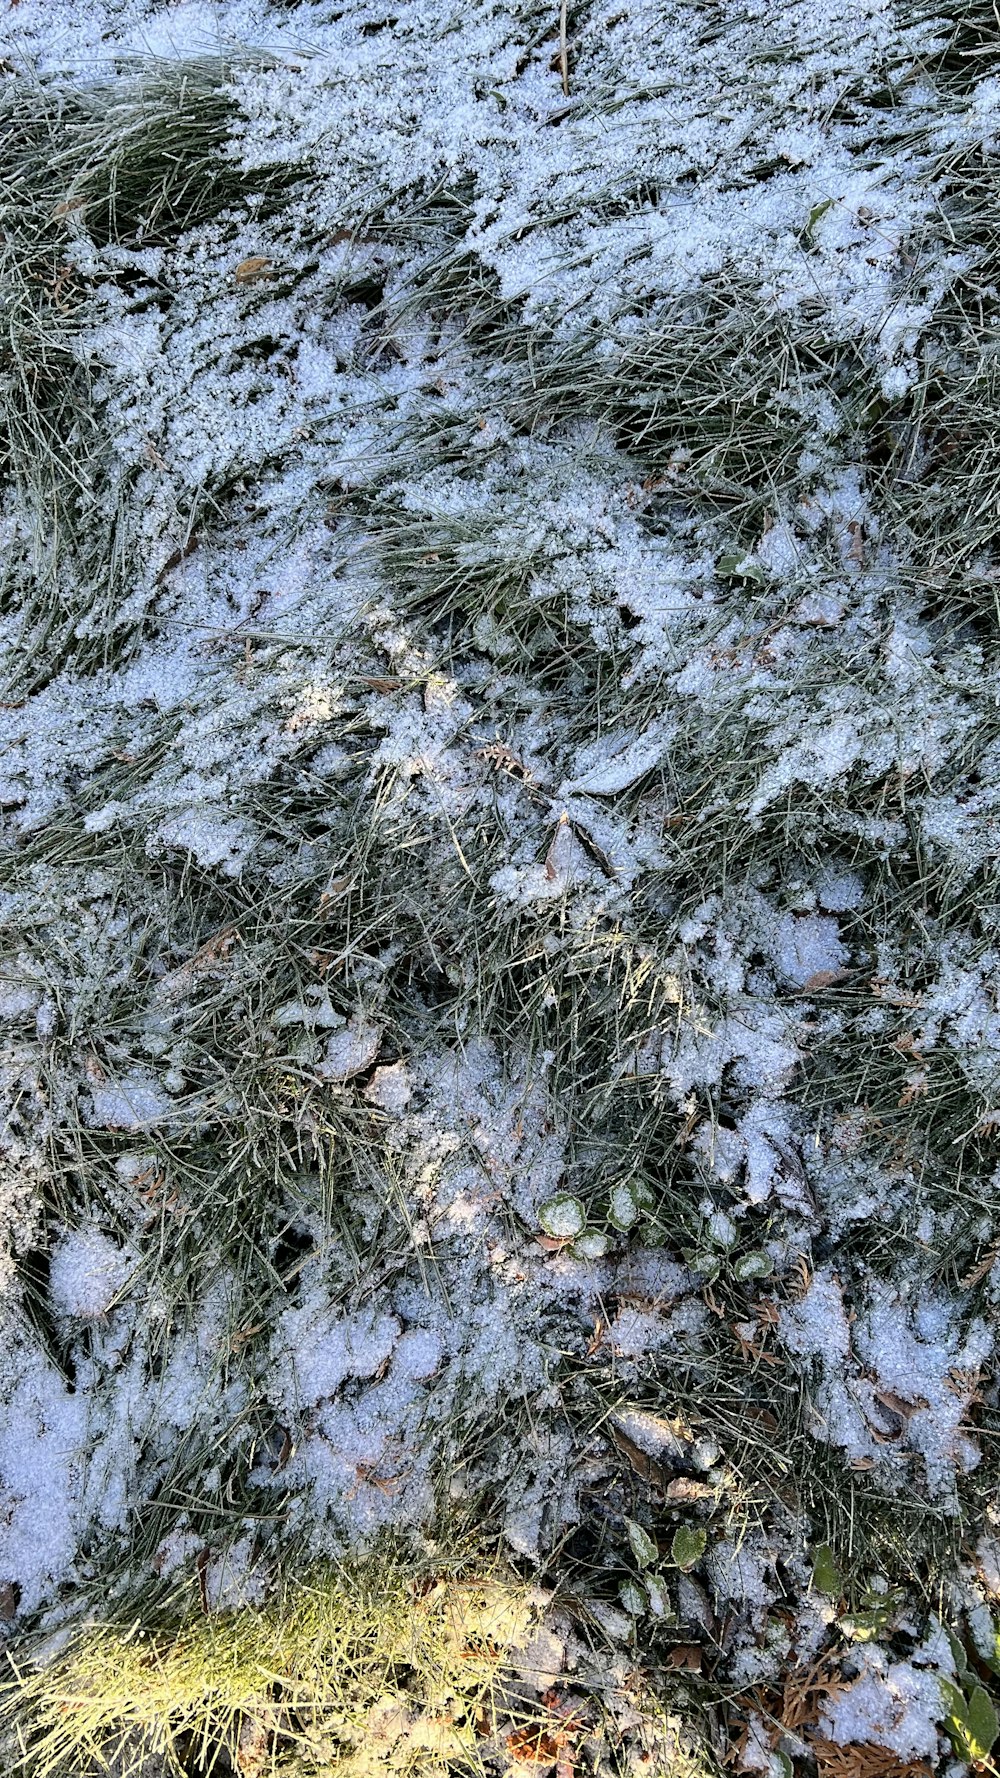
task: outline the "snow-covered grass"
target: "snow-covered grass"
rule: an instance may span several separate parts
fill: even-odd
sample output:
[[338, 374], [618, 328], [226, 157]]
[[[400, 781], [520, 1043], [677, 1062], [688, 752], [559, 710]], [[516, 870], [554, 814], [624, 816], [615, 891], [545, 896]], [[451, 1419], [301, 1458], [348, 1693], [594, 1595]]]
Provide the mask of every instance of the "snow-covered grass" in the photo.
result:
[[[10, 541], [6, 577], [34, 589], [21, 600], [22, 631], [4, 668], [17, 689], [44, 681], [70, 655], [97, 660], [107, 660], [116, 649], [136, 577], [134, 527], [129, 524], [129, 478], [114, 461], [95, 409], [95, 361], [86, 341], [87, 297], [96, 277], [128, 275], [113, 249], [148, 250], [227, 210], [244, 196], [245, 179], [227, 148], [234, 109], [230, 87], [235, 63], [221, 54], [181, 62], [137, 60], [134, 67], [87, 81], [22, 77], [7, 83], [0, 108], [4, 145], [0, 295], [3, 329], [0, 365], [5, 397], [0, 448], [6, 472], [20, 491], [24, 521]], [[255, 185], [265, 210], [285, 182], [279, 170]], [[94, 252], [112, 249], [103, 267]], [[145, 299], [155, 307], [155, 289]]]
[[[376, 1764], [525, 1765], [604, 1774], [732, 1758], [746, 1770], [898, 1778], [976, 1754], [996, 1664], [1000, 1089], [996, 474], [998, 29], [990, 6], [916, 10], [874, 0], [568, 6], [564, 67], [558, 7], [355, 6], [19, 0], [6, 27], [0, 246], [3, 399], [0, 785], [2, 1337], [0, 1612], [15, 1668], [7, 1720], [29, 1770], [74, 1770], [59, 1686], [88, 1692], [92, 1744], [143, 1770], [145, 1730], [173, 1743], [182, 1772], [355, 1769], [374, 1709], [389, 1713]], [[460, 1573], [523, 1586], [551, 1664], [527, 1724], [485, 1722], [475, 1668], [448, 1725], [423, 1681], [384, 1673], [384, 1647], [451, 1598]], [[361, 1651], [349, 1679], [314, 1662], [303, 1682], [328, 1738], [296, 1749], [288, 1702], [319, 1599]], [[528, 1624], [484, 1650], [493, 1683]]]

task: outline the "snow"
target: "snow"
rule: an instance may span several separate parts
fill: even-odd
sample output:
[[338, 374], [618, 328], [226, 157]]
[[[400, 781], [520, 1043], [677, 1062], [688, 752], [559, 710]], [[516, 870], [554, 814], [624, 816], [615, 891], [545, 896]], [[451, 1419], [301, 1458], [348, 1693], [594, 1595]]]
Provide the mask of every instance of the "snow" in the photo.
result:
[[399, 1062], [375, 1069], [371, 1080], [365, 1090], [365, 1099], [390, 1114], [399, 1115], [405, 1111], [412, 1096], [412, 1089], [410, 1085], [405, 1063]]
[[57, 1312], [67, 1316], [88, 1318], [104, 1314], [126, 1285], [135, 1259], [122, 1250], [95, 1226], [66, 1231], [56, 1242], [51, 1252], [49, 1288], [53, 1305]]
[[[387, 29], [364, 9], [20, 0], [4, 32], [9, 68], [126, 83], [225, 46], [231, 200], [198, 225], [101, 244], [85, 211], [66, 222], [81, 300], [65, 349], [89, 380], [96, 455], [73, 496], [110, 586], [69, 553], [46, 597], [72, 618], [61, 643], [36, 620], [35, 520], [21, 486], [2, 489], [4, 698], [0, 706], [0, 917], [10, 937], [0, 992], [2, 1303], [12, 1329], [0, 1413], [0, 1577], [18, 1577], [26, 1614], [92, 1582], [96, 1526], [117, 1561], [184, 1435], [202, 1425], [220, 1478], [257, 1413], [288, 1430], [256, 1451], [254, 1474], [311, 1549], [340, 1556], [385, 1526], [423, 1534], [443, 1493], [489, 1499], [513, 1549], [539, 1563], [584, 1510], [563, 1367], [578, 1368], [641, 1454], [715, 1476], [728, 1460], [726, 1425], [678, 1431], [673, 1379], [720, 1336], [765, 1337], [810, 1431], [866, 1485], [954, 1514], [982, 1453], [972, 1411], [995, 1355], [991, 1311], [943, 1253], [993, 1250], [996, 1181], [963, 1146], [999, 1104], [996, 918], [984, 891], [1000, 840], [987, 618], [927, 605], [928, 551], [888, 507], [857, 418], [879, 398], [900, 437], [935, 379], [953, 291], [983, 270], [953, 234], [941, 157], [997, 148], [1000, 82], [936, 79], [943, 27], [882, 4], [736, 5], [714, 26], [691, 4], [605, 10], [571, 45], [570, 93], [518, 10], [403, 0]], [[715, 1536], [704, 1568], [714, 1599], [744, 1619], [726, 1674], [764, 1683], [783, 1657], [761, 1626], [813, 1530], [773, 1519], [765, 1537]], [[929, 1670], [873, 1650], [830, 1708], [829, 1735], [936, 1758]], [[20, 1261], [43, 1253], [66, 1374], [20, 1315]], [[254, 1594], [256, 1569], [242, 1532], [207, 1572], [215, 1604]], [[750, 1298], [714, 1331], [694, 1246]], [[199, 1550], [181, 1511], [160, 1546], [164, 1574]], [[617, 1164], [634, 1136], [649, 1142], [650, 1203]], [[819, 1112], [803, 1092], [834, 1054], [848, 1081]], [[271, 204], [262, 179], [287, 163], [303, 177]], [[291, 1268], [280, 1258], [287, 1229], [315, 1245]], [[683, 1580], [684, 1611], [704, 1627], [709, 1604]], [[761, 1250], [773, 1269], [765, 1288], [739, 1267]], [[697, 346], [705, 388], [676, 381]], [[186, 1311], [172, 1266], [195, 1265]]]
[[891, 1749], [901, 1760], [936, 1759], [939, 1751], [938, 1724], [943, 1714], [942, 1694], [936, 1673], [914, 1667], [910, 1662], [890, 1662], [880, 1649], [861, 1650], [861, 1672], [854, 1682], [825, 1703], [821, 1720], [822, 1732], [840, 1745], [869, 1742]]
[[388, 1362], [401, 1330], [399, 1322], [391, 1316], [360, 1313], [352, 1317], [334, 1317], [329, 1311], [321, 1294], [317, 1293], [301, 1307], [283, 1312], [276, 1337], [276, 1381], [271, 1390], [278, 1407], [287, 1401], [307, 1407], [335, 1394], [347, 1377], [369, 1378]]
[[325, 1078], [335, 1081], [346, 1081], [371, 1066], [378, 1054], [382, 1038], [382, 1028], [367, 1021], [363, 1016], [349, 1021], [342, 1031], [337, 1032], [327, 1040], [320, 1071]]
[[914, 1302], [882, 1281], [872, 1279], [848, 1322], [841, 1283], [832, 1271], [817, 1271], [801, 1299], [781, 1312], [782, 1340], [793, 1353], [819, 1361], [822, 1379], [815, 1396], [819, 1417], [813, 1430], [842, 1446], [851, 1458], [873, 1458], [892, 1467], [903, 1449], [920, 1454], [930, 1491], [946, 1502], [954, 1501], [955, 1475], [979, 1462], [978, 1449], [962, 1429], [979, 1372], [993, 1350], [993, 1334], [978, 1317], [961, 1329], [954, 1306], [939, 1293], [928, 1292]]
[[74, 1509], [81, 1460], [85, 1445], [85, 1408], [81, 1399], [68, 1393], [54, 1367], [24, 1339], [22, 1331], [20, 1341], [8, 1347], [3, 1362], [4, 1413], [0, 1433], [0, 1572], [21, 1587], [21, 1610], [31, 1612], [47, 1601], [54, 1586], [73, 1568], [79, 1531]]

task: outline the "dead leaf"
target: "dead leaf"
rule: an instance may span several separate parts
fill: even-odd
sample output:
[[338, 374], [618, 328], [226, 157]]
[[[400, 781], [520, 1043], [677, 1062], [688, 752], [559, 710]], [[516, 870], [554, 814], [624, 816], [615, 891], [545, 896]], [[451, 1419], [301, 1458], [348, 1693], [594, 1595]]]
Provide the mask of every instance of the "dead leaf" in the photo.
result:
[[817, 971], [808, 977], [802, 986], [802, 992], [807, 993], [815, 992], [830, 986], [844, 979], [850, 973], [845, 969], [826, 969]]
[[913, 994], [882, 978], [875, 977], [871, 979], [869, 986], [874, 996], [884, 1002], [897, 1007], [913, 1010], [921, 1008], [923, 997], [919, 994]]
[[561, 1751], [561, 1737], [554, 1736], [542, 1728], [532, 1724], [513, 1731], [506, 1739], [506, 1748], [512, 1759], [518, 1763], [536, 1766], [551, 1766], [555, 1764]]
[[569, 816], [564, 810], [560, 815], [556, 828], [545, 859], [544, 867], [546, 879], [554, 882], [559, 876], [559, 851], [563, 838], [569, 827]]
[[768, 1409], [752, 1404], [744, 1404], [742, 1411], [744, 1417], [755, 1421], [763, 1427], [767, 1432], [778, 1432], [778, 1422], [774, 1414]]
[[534, 782], [531, 772], [509, 746], [499, 740], [488, 744], [476, 752], [476, 758], [529, 784]]
[[701, 1672], [702, 1656], [703, 1651], [699, 1645], [676, 1645], [671, 1649], [669, 1657], [670, 1663], [674, 1668], [697, 1673]]
[[267, 256], [254, 255], [245, 259], [236, 267], [234, 275], [236, 283], [247, 284], [269, 278], [273, 275], [272, 268], [273, 261]]
[[179, 546], [171, 553], [158, 572], [156, 578], [156, 585], [161, 585], [169, 574], [197, 549], [199, 540], [197, 534], [192, 534], [183, 544]]
[[666, 1489], [666, 1500], [672, 1503], [693, 1503], [709, 1499], [714, 1499], [716, 1491], [711, 1484], [689, 1477], [677, 1477], [670, 1482]]
[[236, 1760], [237, 1770], [247, 1778], [259, 1778], [270, 1761], [270, 1732], [268, 1726], [258, 1716], [248, 1715], [244, 1720], [240, 1730]]
[[651, 1458], [630, 1438], [619, 1427], [611, 1426], [611, 1438], [618, 1449], [627, 1459], [636, 1473], [644, 1480], [662, 1490], [666, 1485], [666, 1475], [661, 1466]]
[[613, 1426], [627, 1438], [634, 1440], [647, 1455], [681, 1461], [694, 1441], [694, 1433], [688, 1422], [680, 1415], [672, 1416], [656, 1413], [637, 1407], [624, 1407], [614, 1417]]
[[908, 1083], [900, 1095], [897, 1103], [900, 1108], [905, 1108], [926, 1095], [928, 1091], [927, 1067], [917, 1070], [909, 1071], [906, 1077]]
[[10, 1623], [16, 1615], [20, 1604], [22, 1590], [20, 1584], [15, 1580], [0, 1581], [0, 1621]]
[[807, 1742], [816, 1759], [818, 1778], [932, 1778], [932, 1768], [924, 1761], [903, 1761], [890, 1749], [873, 1744], [851, 1742], [842, 1744], [810, 1736]]
[[848, 522], [847, 529], [851, 540], [847, 552], [848, 559], [854, 561], [858, 566], [863, 566], [865, 558], [864, 543], [864, 534], [862, 525], [856, 519]]
[[921, 1396], [908, 1400], [892, 1390], [876, 1388], [873, 1392], [876, 1400], [891, 1412], [897, 1415], [906, 1423], [918, 1409], [926, 1409], [929, 1405], [928, 1400]]
[[57, 204], [51, 212], [51, 220], [63, 219], [78, 210], [84, 207], [87, 201], [85, 197], [79, 196], [64, 200]]
[[970, 1288], [981, 1282], [984, 1277], [991, 1271], [1000, 1255], [1000, 1246], [995, 1245], [989, 1249], [976, 1264], [960, 1281], [960, 1286], [964, 1289]]

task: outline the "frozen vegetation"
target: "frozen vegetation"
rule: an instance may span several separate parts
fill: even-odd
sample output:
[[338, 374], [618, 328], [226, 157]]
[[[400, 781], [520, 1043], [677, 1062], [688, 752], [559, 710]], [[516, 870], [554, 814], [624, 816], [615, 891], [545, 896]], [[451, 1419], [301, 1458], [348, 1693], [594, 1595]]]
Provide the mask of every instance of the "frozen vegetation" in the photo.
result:
[[[1000, 1287], [1000, 551], [997, 547], [1000, 30], [991, 0], [941, 7], [840, 0], [488, 0], [316, 0], [12, 0], [3, 20], [0, 144], [0, 1628], [13, 1661], [2, 1711], [9, 1767], [75, 1778], [112, 1745], [117, 1774], [534, 1770], [557, 1776], [735, 1771], [869, 1778], [961, 1773], [990, 1750], [1000, 1610], [996, 1352]], [[447, 1575], [479, 1576], [432, 1658], [501, 1663], [468, 1706], [411, 1690], [395, 1656], [305, 1733], [285, 1650], [251, 1699], [211, 1667], [163, 1704], [174, 1748], [149, 1755], [142, 1662], [92, 1634], [196, 1635], [178, 1623], [280, 1625], [316, 1649], [362, 1632], [279, 1600], [290, 1575], [380, 1573], [388, 1549], [425, 1630]], [[25, 1674], [98, 1698], [87, 1744], [33, 1727]]]

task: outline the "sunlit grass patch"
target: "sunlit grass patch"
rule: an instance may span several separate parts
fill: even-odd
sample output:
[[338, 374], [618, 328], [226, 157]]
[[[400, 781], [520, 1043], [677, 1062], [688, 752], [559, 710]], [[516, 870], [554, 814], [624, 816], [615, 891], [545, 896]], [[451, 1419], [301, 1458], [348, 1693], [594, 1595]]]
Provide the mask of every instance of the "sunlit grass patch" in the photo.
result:
[[494, 1721], [506, 1658], [513, 1643], [526, 1637], [531, 1614], [526, 1589], [511, 1582], [441, 1579], [387, 1560], [292, 1581], [273, 1580], [269, 1603], [216, 1614], [198, 1613], [175, 1627], [99, 1626], [76, 1632], [59, 1653], [13, 1656], [5, 1709], [7, 1732], [21, 1742], [24, 1769], [38, 1773], [76, 1773], [89, 1761], [123, 1760], [138, 1765], [150, 1752], [164, 1756], [167, 1771], [202, 1770], [287, 1770], [290, 1756], [299, 1756], [299, 1769], [321, 1771], [347, 1764], [369, 1735], [397, 1748], [396, 1767], [403, 1772], [435, 1751], [442, 1760], [473, 1755], [483, 1710]]
[[601, 1771], [618, 1770], [617, 1754], [636, 1737], [671, 1757], [670, 1772], [692, 1775], [703, 1768], [673, 1722], [644, 1693], [641, 1714], [617, 1725], [611, 1677], [594, 1686], [588, 1678], [587, 1639], [579, 1643], [573, 1673], [560, 1677], [568, 1620], [546, 1628], [546, 1596], [497, 1563], [443, 1566], [433, 1558], [375, 1555], [342, 1569], [320, 1569], [291, 1580], [272, 1575], [266, 1603], [140, 1623], [94, 1624], [9, 1653], [0, 1724], [12, 1772], [64, 1778], [110, 1769], [123, 1777], [151, 1769], [170, 1774], [344, 1774], [516, 1770], [584, 1759]]

